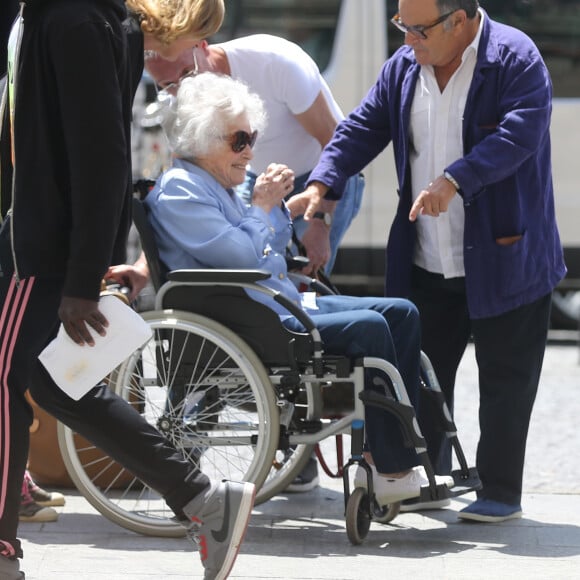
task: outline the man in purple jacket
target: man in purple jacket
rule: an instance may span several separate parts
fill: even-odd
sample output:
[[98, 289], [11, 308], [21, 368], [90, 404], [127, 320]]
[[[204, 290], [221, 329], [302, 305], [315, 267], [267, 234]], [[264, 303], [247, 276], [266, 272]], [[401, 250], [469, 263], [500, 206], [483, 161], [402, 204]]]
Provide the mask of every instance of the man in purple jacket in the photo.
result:
[[[474, 0], [399, 0], [399, 12], [391, 22], [405, 34], [405, 44], [384, 65], [377, 80], [363, 101], [339, 126], [312, 173], [307, 190], [292, 200], [303, 205], [307, 219], [316, 211], [329, 211], [341, 196], [346, 178], [361, 170], [392, 141], [398, 177], [399, 203], [387, 245], [386, 294], [411, 298], [420, 309], [423, 331], [423, 349], [432, 361], [451, 410], [456, 372], [470, 336], [474, 342], [479, 369], [481, 433], [476, 462], [483, 486], [476, 501], [460, 512], [459, 518], [495, 523], [521, 516], [522, 481], [526, 440], [531, 412], [537, 390], [547, 335], [552, 291], [566, 271], [555, 219], [549, 136], [552, 92], [550, 77], [535, 44], [519, 30], [492, 21]], [[436, 473], [448, 473], [451, 468], [451, 449], [445, 436], [432, 421], [433, 411], [426, 401], [419, 415]], [[441, 501], [403, 507], [407, 510], [442, 507]]]

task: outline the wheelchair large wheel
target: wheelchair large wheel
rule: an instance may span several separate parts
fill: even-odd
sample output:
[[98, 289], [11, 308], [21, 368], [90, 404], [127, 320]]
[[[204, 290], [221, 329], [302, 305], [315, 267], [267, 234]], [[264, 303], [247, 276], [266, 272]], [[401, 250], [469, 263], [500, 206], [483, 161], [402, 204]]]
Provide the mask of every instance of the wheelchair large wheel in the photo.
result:
[[[192, 464], [196, 464], [212, 480], [228, 479], [254, 482], [259, 489], [271, 468], [279, 432], [279, 415], [272, 386], [265, 368], [250, 347], [240, 338], [221, 324], [201, 316], [181, 311], [155, 311], [141, 314], [153, 330], [154, 336], [144, 347], [131, 355], [110, 377], [110, 388], [127, 401], [151, 424], [155, 426]], [[95, 460], [95, 448], [66, 427], [59, 425], [59, 440], [62, 456], [71, 477], [79, 490], [98, 511], [121, 526], [146, 535], [176, 537], [184, 534], [184, 528], [171, 520], [173, 514], [159, 495], [137, 478], [130, 476], [123, 467], [107, 456]], [[100, 485], [99, 476], [115, 473], [111, 483]]]
[[[264, 483], [257, 493], [255, 503], [259, 504], [284, 491], [302, 470], [313, 455], [315, 444], [301, 444], [277, 450], [271, 468]], [[297, 398], [294, 403], [295, 407], [294, 414], [295, 420], [304, 419], [308, 421], [320, 419], [323, 408], [320, 384], [307, 382], [303, 385]], [[295, 428], [296, 424], [291, 424], [290, 429]]]

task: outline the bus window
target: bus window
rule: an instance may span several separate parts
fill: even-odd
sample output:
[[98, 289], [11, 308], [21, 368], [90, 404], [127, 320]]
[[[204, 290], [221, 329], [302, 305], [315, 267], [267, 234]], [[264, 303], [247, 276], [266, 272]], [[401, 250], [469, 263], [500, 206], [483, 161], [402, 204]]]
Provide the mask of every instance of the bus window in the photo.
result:
[[580, 97], [580, 3], [576, 0], [537, 0], [533, 2], [526, 0], [485, 0], [481, 3], [495, 19], [520, 29], [532, 38], [540, 50], [552, 77], [555, 97]]
[[[494, 20], [516, 27], [531, 37], [539, 49], [550, 72], [554, 88], [554, 94], [556, 98], [580, 97], [580, 2], [576, 0], [505, 0], [480, 0], [480, 4]], [[388, 32], [389, 54], [393, 53], [403, 42], [402, 35]], [[387, 0], [387, 15], [390, 20], [397, 11], [398, 0]]]
[[325, 70], [329, 63], [339, 16], [341, 0], [319, 0], [315, 2], [311, 0], [239, 0], [228, 3], [223, 27], [212, 39], [212, 42], [223, 42], [230, 39], [255, 34], [270, 34], [282, 37], [299, 45], [312, 57], [321, 71]]

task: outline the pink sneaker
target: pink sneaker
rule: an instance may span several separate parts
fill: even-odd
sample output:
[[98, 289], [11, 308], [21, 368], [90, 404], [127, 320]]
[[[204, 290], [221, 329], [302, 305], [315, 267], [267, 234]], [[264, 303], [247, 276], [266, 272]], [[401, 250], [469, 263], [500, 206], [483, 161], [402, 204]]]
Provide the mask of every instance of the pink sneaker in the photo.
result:
[[44, 507], [35, 502], [28, 490], [27, 480], [25, 478], [22, 483], [21, 500], [19, 510], [19, 522], [52, 522], [58, 520], [58, 513], [51, 507]]
[[64, 495], [58, 492], [50, 492], [43, 489], [36, 484], [32, 478], [28, 470], [26, 470], [24, 480], [29, 494], [34, 502], [40, 506], [44, 507], [57, 506], [65, 506], [65, 499]]

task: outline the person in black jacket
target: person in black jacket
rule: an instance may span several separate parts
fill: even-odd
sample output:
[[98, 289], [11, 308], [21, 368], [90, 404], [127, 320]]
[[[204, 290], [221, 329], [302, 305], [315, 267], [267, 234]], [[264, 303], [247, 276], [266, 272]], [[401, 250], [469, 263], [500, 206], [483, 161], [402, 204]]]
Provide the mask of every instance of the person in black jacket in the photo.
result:
[[[130, 127], [132, 100], [142, 73], [144, 50], [153, 50], [171, 60], [189, 45], [218, 31], [225, 11], [222, 0], [26, 0], [9, 38], [8, 98], [3, 94], [0, 136], [2, 227], [0, 235], [0, 295], [3, 303], [0, 318], [0, 528], [0, 579], [9, 580], [24, 578], [17, 559], [23, 557], [17, 535], [18, 509], [29, 444], [28, 432], [33, 412], [23, 396], [27, 387], [38, 404], [103, 450], [162, 495], [193, 538], [205, 548], [200, 551], [206, 578], [225, 578], [232, 567], [250, 516], [255, 492], [253, 484], [227, 482], [211, 485], [207, 477], [192, 467], [176, 449], [123, 400], [100, 384], [76, 402], [61, 391], [38, 361], [38, 355], [54, 337], [61, 323], [73, 341], [88, 348], [95, 344], [88, 327], [104, 336], [108, 323], [98, 307], [101, 280], [111, 264], [123, 262], [129, 226], [131, 192]], [[227, 530], [218, 543], [209, 528]]]

